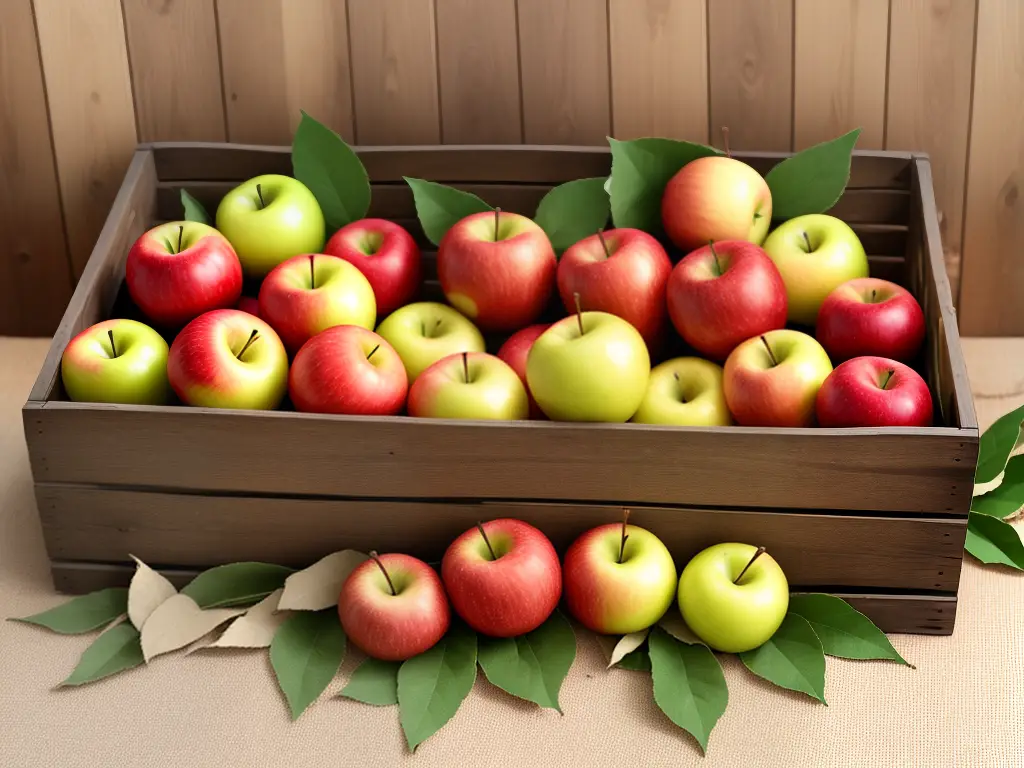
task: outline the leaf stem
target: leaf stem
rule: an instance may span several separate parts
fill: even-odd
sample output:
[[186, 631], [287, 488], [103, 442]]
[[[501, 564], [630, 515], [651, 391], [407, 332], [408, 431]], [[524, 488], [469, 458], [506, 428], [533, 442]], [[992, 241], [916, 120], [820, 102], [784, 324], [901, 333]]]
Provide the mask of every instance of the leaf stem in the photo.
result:
[[370, 551], [369, 556], [376, 564], [384, 576], [393, 596], [397, 596], [397, 592], [392, 581], [377, 552], [375, 551]]
[[111, 328], [108, 332], [108, 337], [110, 342], [112, 357], [117, 359], [118, 355], [115, 344], [113, 331]]
[[779, 364], [765, 336], [761, 334], [760, 339], [767, 351], [773, 367], [777, 366]]
[[241, 360], [243, 355], [247, 350], [258, 338], [258, 329], [253, 329], [249, 338], [237, 355], [237, 359]]
[[737, 585], [747, 571], [760, 556], [766, 552], [766, 548], [762, 546], [757, 548], [757, 549], [751, 558], [736, 578], [733, 583]]
[[606, 240], [604, 239], [602, 231], [598, 230], [597, 232], [597, 236], [600, 241], [605, 253], [606, 257], [610, 259], [612, 255]]
[[576, 315], [581, 336], [585, 334], [582, 317], [582, 312], [580, 300], [580, 294], [574, 291], [573, 295], [576, 311]]
[[493, 561], [496, 561], [498, 558], [487, 536], [482, 523], [478, 521], [476, 525], [484, 541]]
[[627, 526], [630, 513], [630, 509], [623, 509], [623, 519], [621, 531], [620, 548], [617, 562], [621, 564], [623, 560], [625, 546], [629, 537], [627, 533]]

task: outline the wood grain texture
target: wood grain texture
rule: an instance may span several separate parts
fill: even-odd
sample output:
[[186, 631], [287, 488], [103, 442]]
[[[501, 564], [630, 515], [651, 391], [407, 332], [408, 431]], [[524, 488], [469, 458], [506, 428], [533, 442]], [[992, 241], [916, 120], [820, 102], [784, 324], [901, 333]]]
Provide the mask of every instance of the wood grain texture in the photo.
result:
[[833, 138], [857, 127], [862, 128], [857, 147], [881, 149], [884, 145], [886, 71], [889, 0], [795, 0], [794, 80], [794, 149], [798, 150]]
[[706, 0], [609, 0], [609, 9], [613, 135], [620, 140], [649, 136], [662, 136], [705, 143], [708, 139], [708, 89]]
[[529, 144], [557, 144], [602, 145], [611, 131], [611, 110], [609, 84], [609, 36], [606, 0], [518, 0], [519, 17], [518, 21], [525, 142]]

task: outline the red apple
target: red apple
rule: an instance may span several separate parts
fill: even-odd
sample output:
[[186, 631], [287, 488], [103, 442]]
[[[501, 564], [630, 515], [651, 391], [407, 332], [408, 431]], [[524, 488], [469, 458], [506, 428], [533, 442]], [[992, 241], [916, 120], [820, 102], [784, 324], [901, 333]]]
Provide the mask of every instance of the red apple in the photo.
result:
[[716, 360], [724, 360], [735, 347], [748, 339], [786, 326], [787, 304], [785, 287], [777, 267], [759, 246], [742, 240], [727, 240], [704, 246], [684, 257], [673, 269], [667, 285], [667, 304], [672, 323], [685, 341], [704, 355]]
[[352, 222], [336, 232], [330, 239], [324, 249], [325, 253], [339, 257], [355, 265], [369, 281], [376, 298], [378, 316], [383, 317], [413, 300], [420, 286], [422, 269], [420, 250], [410, 233], [399, 224], [383, 219], [369, 218]]
[[545, 420], [547, 418], [539, 407], [529, 390], [526, 377], [526, 363], [529, 352], [534, 342], [551, 325], [542, 323], [529, 326], [511, 335], [498, 350], [497, 357], [505, 362], [516, 372], [526, 389], [529, 402], [529, 418], [534, 419]]
[[861, 356], [843, 362], [828, 376], [818, 392], [816, 400], [816, 412], [819, 425], [823, 427], [874, 427], [891, 426], [926, 427], [932, 425], [933, 409], [931, 393], [924, 379], [910, 367], [896, 360], [875, 356]]
[[226, 238], [213, 228], [198, 222], [183, 221], [163, 224], [149, 230], [137, 239], [127, 257], [125, 278], [130, 296], [146, 317], [159, 326], [178, 328], [207, 311], [235, 306], [242, 290], [242, 267], [234, 250]]
[[370, 559], [356, 567], [343, 584], [338, 605], [340, 621], [347, 636], [357, 647], [371, 657], [388, 661], [402, 661], [429, 650], [444, 636], [450, 624], [450, 612], [441, 581], [436, 572], [423, 561], [405, 554], [371, 554]]
[[240, 310], [248, 313], [256, 317], [260, 317], [259, 310], [259, 305], [258, 298], [255, 298], [247, 296], [242, 296], [235, 307]]
[[908, 290], [892, 282], [877, 278], [866, 277], [849, 280], [836, 288], [826, 297], [817, 316], [816, 337], [836, 362], [862, 356], [879, 356], [907, 362], [913, 359], [921, 348], [925, 334], [925, 318], [919, 303]]
[[327, 329], [309, 339], [296, 354], [289, 372], [289, 394], [297, 411], [359, 415], [396, 415], [403, 409], [408, 389], [408, 381], [404, 366], [398, 354], [390, 344], [374, 332], [358, 326], [344, 325]]
[[557, 263], [553, 249], [543, 229], [529, 218], [516, 214], [496, 211], [473, 214], [464, 218], [451, 227], [441, 241], [437, 256], [439, 282], [448, 301], [483, 330], [498, 331], [517, 330], [535, 322], [548, 303], [553, 289]]
[[442, 560], [441, 575], [455, 612], [476, 631], [495, 637], [514, 637], [534, 630], [548, 618], [557, 606], [562, 592], [562, 573], [557, 553], [548, 538], [535, 527], [519, 520], [506, 518], [490, 521], [463, 533], [449, 546]]

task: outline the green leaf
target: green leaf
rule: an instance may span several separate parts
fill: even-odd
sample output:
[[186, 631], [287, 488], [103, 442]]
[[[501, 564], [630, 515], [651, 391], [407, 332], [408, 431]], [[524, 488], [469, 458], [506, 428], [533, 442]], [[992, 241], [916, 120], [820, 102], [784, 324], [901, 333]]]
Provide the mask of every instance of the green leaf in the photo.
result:
[[446, 185], [415, 178], [403, 177], [412, 190], [418, 217], [425, 234], [434, 245], [438, 245], [450, 227], [462, 219], [472, 214], [493, 210], [493, 208], [475, 195]]
[[713, 652], [704, 645], [681, 643], [659, 627], [652, 630], [648, 640], [655, 702], [671, 721], [691, 734], [701, 746], [702, 751], [706, 751], [709, 737], [713, 728], [726, 709], [728, 701], [728, 691], [723, 671]]
[[298, 611], [282, 624], [275, 634], [270, 647], [270, 658], [278, 683], [288, 702], [293, 720], [297, 719], [311, 703], [315, 701], [335, 676], [342, 662], [346, 647], [346, 637], [341, 627], [337, 609], [328, 609], [320, 611]]
[[139, 631], [127, 621], [113, 627], [100, 635], [83, 653], [75, 669], [60, 685], [64, 686], [76, 686], [92, 682], [141, 665], [144, 661]]
[[401, 666], [400, 662], [384, 661], [368, 657], [353, 673], [348, 683], [340, 693], [339, 696], [378, 706], [384, 706], [397, 704], [398, 671]]
[[184, 212], [184, 220], [208, 224], [211, 222], [208, 214], [203, 205], [184, 189], [180, 189], [180, 197]]
[[310, 189], [319, 204], [327, 224], [335, 230], [366, 216], [371, 202], [371, 188], [367, 173], [360, 159], [339, 135], [303, 111], [293, 140], [291, 157], [294, 176]]
[[604, 189], [606, 177], [573, 180], [555, 187], [547, 193], [538, 205], [535, 220], [547, 234], [552, 246], [559, 254], [581, 239], [604, 229], [608, 221], [610, 201]]
[[718, 150], [704, 145], [662, 138], [644, 138], [628, 141], [620, 141], [609, 138], [612, 157], [612, 170], [610, 186], [610, 207], [614, 226], [636, 228], [652, 234], [661, 233], [661, 199], [666, 184], [684, 165], [698, 158], [721, 154]]
[[1013, 526], [998, 518], [971, 511], [969, 515], [965, 546], [965, 550], [983, 563], [990, 564], [1002, 564], [1018, 570], [1024, 570], [1024, 544]]
[[805, 693], [825, 703], [824, 691], [825, 683], [825, 658], [822, 645], [810, 624], [802, 616], [788, 612], [783, 622], [772, 638], [759, 647], [739, 654], [742, 661], [753, 673], [780, 687]]
[[1017, 512], [1024, 504], [1024, 455], [1019, 455], [1011, 458], [1006, 465], [1003, 478], [998, 487], [986, 494], [973, 498], [971, 510], [978, 513], [1004, 519]]
[[52, 609], [26, 617], [9, 619], [10, 620], [44, 627], [60, 634], [80, 634], [89, 632], [104, 626], [126, 613], [128, 589], [124, 588], [109, 588], [74, 598]]
[[885, 634], [874, 625], [870, 619], [839, 598], [831, 595], [815, 593], [792, 595], [789, 602], [789, 611], [805, 619], [811, 626], [818, 638], [825, 654], [848, 659], [886, 659], [896, 661], [910, 666], [894, 648]]
[[398, 699], [401, 725], [411, 751], [450, 720], [472, 688], [476, 675], [477, 651], [477, 636], [468, 628], [461, 624], [453, 624], [447, 635], [429, 650], [402, 663], [398, 673]]
[[979, 454], [974, 484], [982, 484], [994, 480], [1006, 467], [1010, 454], [1021, 436], [1021, 427], [1024, 420], [1024, 404], [1016, 409], [1000, 417], [981, 435], [979, 446]]
[[255, 604], [270, 594], [283, 586], [285, 580], [293, 571], [289, 568], [273, 564], [257, 562], [242, 562], [215, 567], [201, 573], [182, 589], [180, 593], [191, 597], [201, 608], [230, 607]]
[[810, 147], [784, 160], [769, 171], [765, 178], [772, 195], [772, 216], [774, 220], [784, 220], [806, 214], [823, 213], [833, 207], [842, 195], [850, 176], [851, 154], [861, 131], [857, 128], [833, 140]]
[[634, 671], [651, 672], [651, 663], [649, 654], [648, 643], [645, 643], [622, 658], [614, 667]]
[[515, 696], [561, 712], [558, 699], [560, 688], [575, 658], [576, 641], [572, 626], [557, 609], [540, 627], [524, 635], [512, 638], [481, 637], [479, 643], [479, 663], [487, 679], [496, 686]]

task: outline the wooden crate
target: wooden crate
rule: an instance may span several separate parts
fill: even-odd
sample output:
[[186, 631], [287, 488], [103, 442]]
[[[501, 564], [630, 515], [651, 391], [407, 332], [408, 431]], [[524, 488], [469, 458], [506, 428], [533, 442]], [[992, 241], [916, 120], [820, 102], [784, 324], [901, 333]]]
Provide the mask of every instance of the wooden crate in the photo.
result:
[[[907, 285], [922, 303], [928, 322], [927, 345], [918, 364], [933, 391], [938, 425], [931, 428], [835, 429], [692, 428], [538, 422], [479, 422], [399, 417], [378, 418], [67, 402], [58, 374], [62, 350], [75, 333], [104, 318], [134, 315], [123, 284], [125, 258], [132, 241], [157, 221], [180, 218], [179, 190], [184, 186], [212, 210], [221, 196], [238, 182], [262, 173], [290, 173], [289, 149], [215, 144], [153, 144], [139, 147], [23, 412], [39, 510], [57, 589], [75, 593], [125, 581], [131, 576], [129, 552], [181, 579], [207, 566], [250, 559], [302, 566], [343, 547], [405, 551], [436, 561], [449, 541], [476, 521], [511, 515], [539, 525], [561, 549], [588, 526], [621, 519], [623, 506], [667, 543], [680, 566], [698, 550], [717, 541], [738, 540], [766, 546], [781, 563], [795, 591], [824, 590], [847, 597], [888, 632], [951, 633], [978, 446], [978, 431], [944, 266], [928, 159], [920, 154], [856, 152], [848, 189], [832, 211], [856, 229], [870, 255], [872, 273]], [[425, 243], [403, 174], [444, 182], [476, 192], [493, 205], [530, 215], [550, 186], [575, 178], [607, 175], [611, 162], [607, 148], [477, 147], [359, 148], [373, 184], [372, 215], [399, 220]], [[764, 174], [785, 154], [736, 153]], [[426, 281], [423, 295], [436, 296], [436, 282]]]

